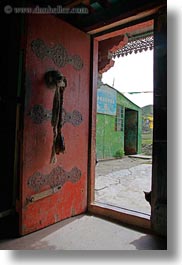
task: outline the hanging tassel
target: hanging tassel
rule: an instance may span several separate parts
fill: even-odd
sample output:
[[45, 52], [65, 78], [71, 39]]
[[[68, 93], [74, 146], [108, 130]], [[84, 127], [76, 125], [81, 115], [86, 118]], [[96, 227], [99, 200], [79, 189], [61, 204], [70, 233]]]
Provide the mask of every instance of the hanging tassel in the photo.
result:
[[[52, 150], [50, 161], [50, 163], [57, 163], [56, 154], [64, 153], [65, 149], [64, 137], [63, 136], [61, 132], [62, 126], [62, 121], [63, 103], [63, 95], [64, 89], [65, 87], [59, 87], [57, 84], [53, 102], [52, 115], [51, 124], [53, 127], [53, 131], [54, 137], [53, 141]], [[66, 86], [66, 82], [65, 85]]]

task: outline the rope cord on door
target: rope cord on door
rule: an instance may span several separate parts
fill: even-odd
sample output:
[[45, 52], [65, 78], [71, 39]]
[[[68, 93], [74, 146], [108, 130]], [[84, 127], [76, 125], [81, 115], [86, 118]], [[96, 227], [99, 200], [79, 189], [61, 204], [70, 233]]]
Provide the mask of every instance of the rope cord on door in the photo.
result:
[[63, 94], [65, 89], [67, 85], [67, 81], [65, 77], [60, 73], [57, 71], [50, 71], [45, 74], [45, 80], [48, 87], [56, 88], [53, 100], [51, 124], [53, 128], [53, 139], [52, 150], [51, 154], [50, 163], [54, 163], [57, 161], [56, 156], [56, 154], [63, 153], [64, 153], [65, 149], [64, 136], [62, 135], [63, 115]]

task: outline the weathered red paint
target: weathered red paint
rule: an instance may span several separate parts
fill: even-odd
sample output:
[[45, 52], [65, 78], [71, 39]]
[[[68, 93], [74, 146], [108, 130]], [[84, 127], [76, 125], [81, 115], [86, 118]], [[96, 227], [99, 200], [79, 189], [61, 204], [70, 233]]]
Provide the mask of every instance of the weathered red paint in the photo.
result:
[[113, 67], [115, 62], [112, 58], [108, 58], [108, 53], [112, 53], [120, 49], [128, 43], [128, 37], [125, 35], [119, 35], [100, 42], [99, 45], [99, 58], [98, 69], [100, 74], [101, 74], [107, 71], [112, 67]]
[[[89, 70], [90, 60], [89, 56], [90, 42], [88, 36], [68, 24], [53, 16], [47, 15], [30, 15], [27, 19], [27, 41], [25, 53], [26, 57], [25, 69], [26, 75], [25, 100], [24, 123], [22, 160], [21, 195], [21, 206], [20, 215], [21, 219], [20, 230], [20, 234], [26, 234], [44, 227], [56, 222], [85, 211], [87, 206], [87, 178], [88, 144], [88, 131], [89, 99]], [[39, 124], [34, 123], [28, 114], [33, 106], [40, 103], [46, 110], [51, 110], [54, 92], [47, 88], [44, 81], [44, 73], [50, 69], [54, 69], [63, 73], [67, 80], [67, 86], [64, 93], [64, 107], [66, 111], [71, 112], [76, 109], [82, 114], [83, 120], [79, 126], [75, 127], [71, 124], [67, 123], [63, 126], [62, 130], [65, 140], [66, 150], [64, 154], [60, 154], [56, 164], [50, 164], [50, 159], [53, 135], [50, 119]], [[33, 203], [27, 204], [27, 198], [36, 193], [27, 184], [29, 177], [36, 172], [41, 172], [41, 174], [49, 174], [53, 168], [59, 165], [68, 172], [75, 166], [81, 170], [81, 179], [76, 183], [66, 182], [60, 190], [56, 193]], [[62, 44], [66, 49], [69, 55], [79, 55], [83, 61], [84, 65], [81, 70], [75, 70], [71, 64], [67, 64], [62, 68], [58, 68], [49, 57], [42, 60], [35, 55], [31, 48], [31, 42], [36, 39], [42, 39], [50, 48], [57, 44]], [[45, 186], [40, 191], [46, 190], [50, 188]]]

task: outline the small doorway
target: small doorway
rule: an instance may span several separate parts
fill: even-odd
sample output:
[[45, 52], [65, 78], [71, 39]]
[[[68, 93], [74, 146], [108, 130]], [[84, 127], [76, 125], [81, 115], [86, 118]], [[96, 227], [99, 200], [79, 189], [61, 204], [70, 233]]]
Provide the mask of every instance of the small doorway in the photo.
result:
[[125, 111], [125, 127], [124, 144], [124, 149], [125, 155], [132, 155], [137, 154], [138, 148], [137, 149], [138, 139], [138, 116], [136, 111], [126, 108]]

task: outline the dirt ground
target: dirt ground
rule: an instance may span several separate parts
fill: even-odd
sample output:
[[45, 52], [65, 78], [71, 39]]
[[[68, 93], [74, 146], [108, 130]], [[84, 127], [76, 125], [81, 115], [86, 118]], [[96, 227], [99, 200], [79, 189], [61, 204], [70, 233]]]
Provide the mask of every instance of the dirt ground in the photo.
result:
[[135, 166], [142, 164], [150, 164], [152, 163], [152, 159], [143, 159], [136, 157], [138, 158], [125, 156], [121, 159], [105, 160], [102, 161], [102, 160], [99, 161], [96, 167], [96, 176], [105, 175], [113, 172], [114, 171], [118, 171], [124, 169], [128, 169]]
[[145, 214], [150, 215], [151, 209], [149, 203], [145, 199], [144, 195], [144, 191], [151, 191], [152, 167], [152, 159], [149, 157], [145, 157], [148, 159], [144, 159], [126, 156], [121, 159], [110, 160], [106, 161], [99, 161], [96, 167], [95, 190], [95, 199], [97, 202], [104, 203], [110, 205], [135, 211]]

